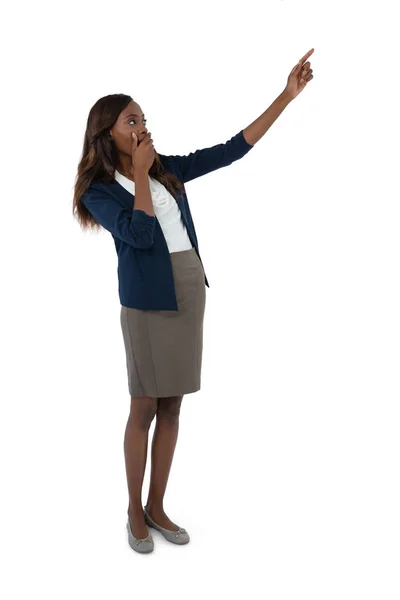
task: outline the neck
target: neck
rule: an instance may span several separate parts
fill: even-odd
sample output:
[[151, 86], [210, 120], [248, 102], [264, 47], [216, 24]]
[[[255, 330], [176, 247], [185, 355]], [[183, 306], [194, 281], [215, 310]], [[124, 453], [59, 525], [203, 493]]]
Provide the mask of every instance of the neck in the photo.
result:
[[133, 181], [134, 181], [134, 172], [131, 158], [127, 156], [119, 156], [116, 167], [117, 171], [127, 178]]

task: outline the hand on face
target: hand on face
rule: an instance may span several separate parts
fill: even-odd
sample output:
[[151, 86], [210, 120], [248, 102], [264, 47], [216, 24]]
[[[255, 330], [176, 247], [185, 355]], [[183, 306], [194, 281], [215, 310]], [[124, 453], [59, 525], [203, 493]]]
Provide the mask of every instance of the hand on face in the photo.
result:
[[154, 161], [155, 157], [155, 152], [152, 138], [151, 137], [151, 132], [148, 132], [140, 142], [139, 141], [137, 135], [133, 132], [131, 133], [132, 139], [132, 164], [135, 169], [143, 169], [148, 172], [152, 165]]

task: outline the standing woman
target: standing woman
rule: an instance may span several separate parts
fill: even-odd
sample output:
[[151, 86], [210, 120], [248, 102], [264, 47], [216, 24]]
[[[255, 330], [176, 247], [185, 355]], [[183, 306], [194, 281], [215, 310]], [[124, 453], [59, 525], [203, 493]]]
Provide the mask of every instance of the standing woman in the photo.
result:
[[[156, 152], [141, 108], [129, 95], [115, 94], [100, 98], [89, 111], [82, 155], [75, 183], [73, 211], [82, 228], [98, 230], [102, 227], [112, 234], [118, 258], [119, 297], [121, 305], [120, 320], [126, 356], [130, 409], [124, 440], [124, 449], [129, 500], [127, 527], [129, 544], [137, 552], [145, 553], [153, 551], [154, 544], [148, 526], [158, 530], [169, 542], [186, 545], [190, 539], [187, 531], [170, 520], [164, 511], [163, 502], [178, 435], [180, 406], [184, 395], [200, 390], [203, 342], [203, 324], [208, 283], [200, 256], [197, 238], [184, 186], [186, 182], [231, 164], [245, 155], [266, 132], [283, 110], [313, 77], [309, 62], [303, 65], [312, 48], [290, 72], [286, 88], [259, 118], [224, 144], [220, 144], [184, 155], [163, 155]], [[148, 431], [155, 416], [156, 420], [151, 453], [151, 477], [147, 502], [144, 509], [141, 500], [148, 445]]]

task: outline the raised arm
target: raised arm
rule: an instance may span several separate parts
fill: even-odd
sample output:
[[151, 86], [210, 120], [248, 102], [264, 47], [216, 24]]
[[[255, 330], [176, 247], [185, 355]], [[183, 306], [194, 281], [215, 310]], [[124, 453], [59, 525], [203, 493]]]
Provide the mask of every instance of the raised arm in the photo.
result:
[[166, 157], [175, 167], [175, 170], [180, 174], [181, 180], [185, 183], [196, 178], [218, 169], [229, 165], [243, 157], [253, 146], [247, 142], [243, 135], [243, 129], [228, 141], [211, 147], [197, 150], [187, 155], [170, 155]]

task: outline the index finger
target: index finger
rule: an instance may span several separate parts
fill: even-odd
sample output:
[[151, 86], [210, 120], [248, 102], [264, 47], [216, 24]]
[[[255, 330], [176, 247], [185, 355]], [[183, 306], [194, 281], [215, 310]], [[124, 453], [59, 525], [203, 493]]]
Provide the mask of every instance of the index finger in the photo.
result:
[[313, 48], [307, 52], [300, 60], [298, 63], [298, 65], [302, 64], [314, 51], [314, 48]]

